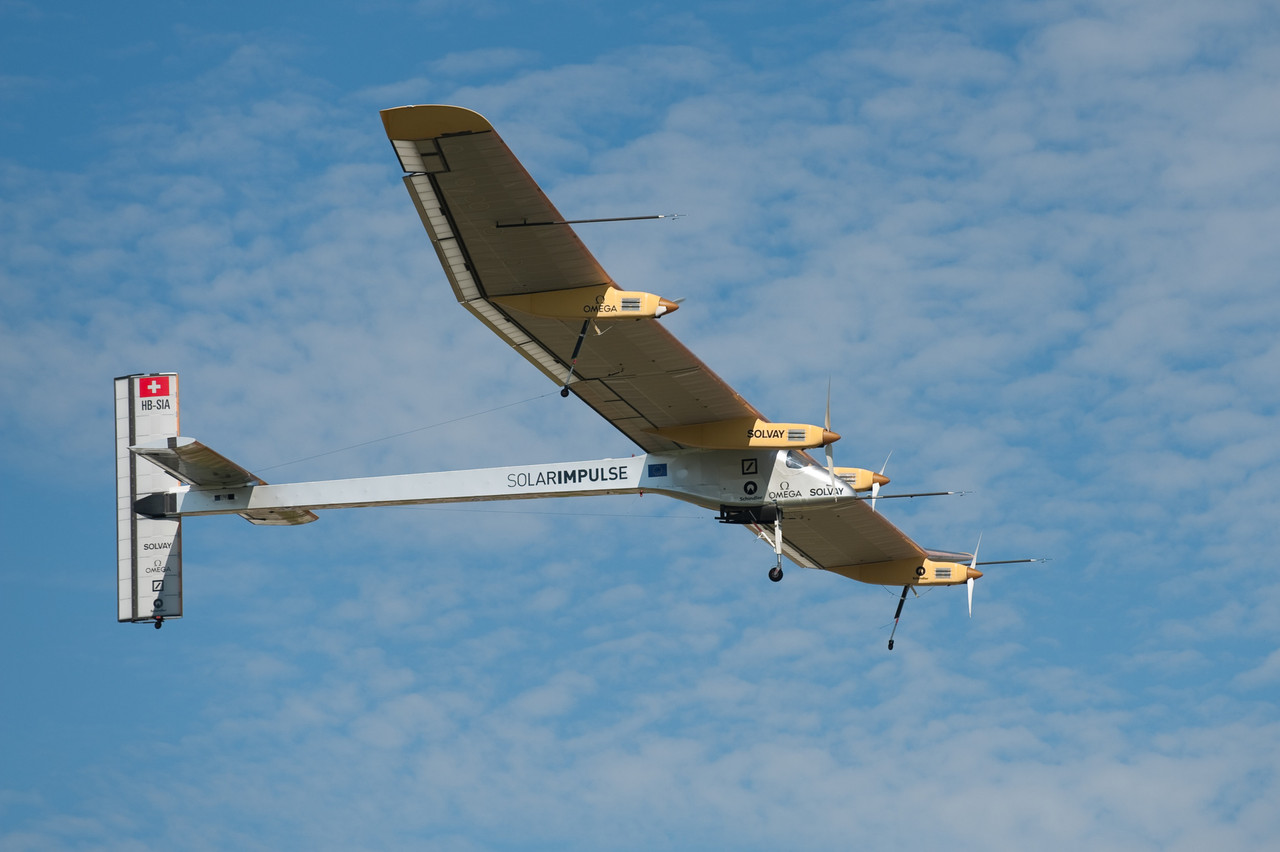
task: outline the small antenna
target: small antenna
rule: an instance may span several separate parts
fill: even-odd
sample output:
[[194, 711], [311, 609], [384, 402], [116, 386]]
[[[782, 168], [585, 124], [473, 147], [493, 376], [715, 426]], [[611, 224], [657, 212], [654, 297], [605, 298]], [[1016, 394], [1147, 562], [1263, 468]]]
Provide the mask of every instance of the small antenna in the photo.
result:
[[639, 216], [599, 218], [572, 220], [530, 221], [526, 219], [516, 222], [496, 222], [494, 227], [501, 228], [530, 227], [556, 225], [569, 225], [591, 223], [633, 221], [659, 219], [677, 219], [687, 214], [659, 214]]

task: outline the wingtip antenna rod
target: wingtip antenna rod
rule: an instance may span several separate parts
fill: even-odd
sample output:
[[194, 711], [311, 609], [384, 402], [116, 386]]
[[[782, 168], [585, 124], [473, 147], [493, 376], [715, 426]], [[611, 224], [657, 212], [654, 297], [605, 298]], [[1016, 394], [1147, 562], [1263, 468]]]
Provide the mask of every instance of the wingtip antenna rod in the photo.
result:
[[678, 219], [688, 214], [668, 213], [637, 216], [595, 218], [572, 220], [528, 221], [527, 219], [516, 222], [495, 222], [495, 228], [505, 228], [532, 227], [558, 225], [570, 225], [596, 223], [634, 221], [662, 219]]
[[956, 495], [961, 496], [970, 493], [966, 491], [945, 491], [941, 492], [931, 492], [885, 495], [880, 493], [877, 497], [859, 496], [854, 499], [860, 500], [880, 500], [925, 497]]

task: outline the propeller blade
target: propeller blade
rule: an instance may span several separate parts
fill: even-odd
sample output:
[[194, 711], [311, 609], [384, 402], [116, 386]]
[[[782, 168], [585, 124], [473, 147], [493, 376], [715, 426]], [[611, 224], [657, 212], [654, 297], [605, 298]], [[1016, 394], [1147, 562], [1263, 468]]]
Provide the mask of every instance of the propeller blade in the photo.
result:
[[972, 605], [975, 576], [982, 576], [976, 569], [978, 553], [980, 548], [982, 534], [980, 532], [973, 556], [968, 570], [966, 583], [968, 596], [968, 601], [969, 617], [972, 618]]
[[[875, 510], [875, 502], [878, 497], [881, 484], [880, 479], [873, 482], [871, 493], [871, 508], [874, 513]], [[891, 449], [880, 471], [880, 477], [884, 478], [884, 472], [886, 469], [893, 452]]]
[[[830, 480], [830, 485], [834, 492], [836, 485], [836, 478], [832, 443], [828, 442], [824, 447], [826, 459]], [[824, 433], [831, 433], [831, 380], [829, 376], [826, 403], [826, 408], [824, 422]]]
[[826, 401], [826, 407], [824, 423], [824, 429], [829, 432], [831, 429], [830, 404], [831, 400], [831, 379], [829, 378]]

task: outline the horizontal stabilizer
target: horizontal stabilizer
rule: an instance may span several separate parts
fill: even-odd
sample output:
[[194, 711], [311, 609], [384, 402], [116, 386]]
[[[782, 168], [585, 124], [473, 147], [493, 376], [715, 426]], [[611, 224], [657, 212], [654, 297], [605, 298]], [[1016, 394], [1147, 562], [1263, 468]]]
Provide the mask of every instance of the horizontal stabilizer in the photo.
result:
[[[192, 438], [174, 436], [153, 441], [140, 443], [129, 448], [131, 452], [150, 461], [182, 482], [197, 488], [235, 488], [268, 484], [263, 479]], [[303, 509], [256, 509], [239, 514], [252, 523], [264, 525], [295, 525], [308, 523], [319, 519], [313, 512]]]
[[183, 482], [196, 487], [236, 487], [265, 484], [265, 481], [194, 439], [174, 436], [129, 447], [132, 452], [147, 459]]

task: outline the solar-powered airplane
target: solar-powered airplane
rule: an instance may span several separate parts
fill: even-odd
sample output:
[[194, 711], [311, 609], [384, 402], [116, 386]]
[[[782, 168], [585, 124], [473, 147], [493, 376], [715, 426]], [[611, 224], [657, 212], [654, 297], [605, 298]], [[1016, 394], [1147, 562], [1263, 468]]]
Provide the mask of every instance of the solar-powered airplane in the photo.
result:
[[[642, 455], [571, 462], [272, 485], [178, 430], [178, 375], [170, 372], [116, 378], [118, 534], [118, 621], [161, 624], [182, 615], [181, 524], [189, 516], [237, 514], [255, 524], [296, 525], [318, 520], [315, 511], [340, 508], [639, 493], [662, 494], [715, 511], [720, 522], [745, 526], [772, 547], [776, 559], [768, 578], [781, 581], [783, 557], [804, 568], [823, 569], [869, 584], [901, 586], [894, 633], [908, 592], [920, 586], [967, 585], [971, 615], [974, 580], [983, 576], [975, 553], [932, 551], [918, 545], [876, 511], [876, 500], [905, 495], [880, 495], [884, 470], [835, 467], [831, 445], [841, 437], [825, 424], [769, 421], [669, 333], [660, 321], [678, 305], [657, 294], [622, 289], [604, 270], [544, 194], [486, 119], [465, 107], [426, 105], [387, 109], [380, 114], [402, 168], [406, 186], [459, 302], [555, 383], [590, 406], [642, 449]], [[822, 447], [825, 466], [807, 452]]]

